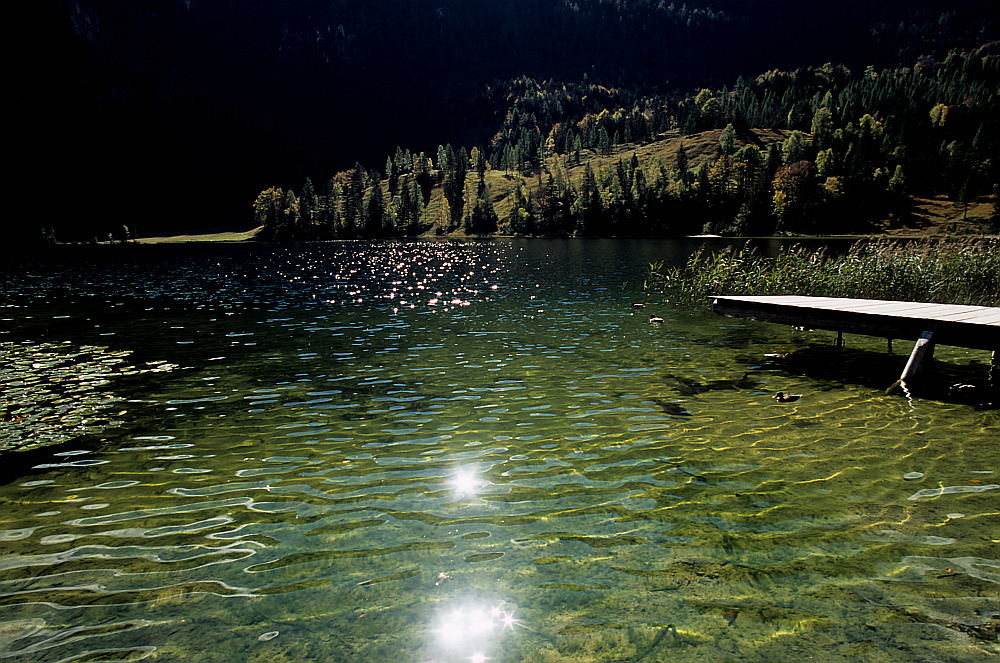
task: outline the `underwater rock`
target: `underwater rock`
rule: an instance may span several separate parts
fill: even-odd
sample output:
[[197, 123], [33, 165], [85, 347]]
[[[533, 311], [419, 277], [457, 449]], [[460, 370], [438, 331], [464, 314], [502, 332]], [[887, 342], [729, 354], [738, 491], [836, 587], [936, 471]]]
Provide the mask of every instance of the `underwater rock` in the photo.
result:
[[663, 399], [655, 398], [652, 401], [666, 414], [673, 417], [691, 417], [692, 413], [681, 405]]
[[760, 383], [750, 377], [751, 373], [745, 373], [740, 379], [722, 379], [712, 380], [701, 382], [685, 376], [680, 376], [668, 373], [663, 376], [668, 382], [672, 382], [672, 388], [683, 396], [695, 396], [699, 394], [717, 390], [728, 390], [755, 389]]

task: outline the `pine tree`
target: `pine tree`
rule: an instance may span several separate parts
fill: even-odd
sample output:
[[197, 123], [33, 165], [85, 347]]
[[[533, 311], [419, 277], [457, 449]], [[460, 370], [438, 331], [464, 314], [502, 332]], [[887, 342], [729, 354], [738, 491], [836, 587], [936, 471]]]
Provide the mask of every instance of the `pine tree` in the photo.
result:
[[415, 182], [420, 188], [422, 204], [425, 208], [429, 202], [433, 185], [433, 179], [431, 175], [431, 165], [425, 153], [421, 152], [416, 159], [414, 167], [416, 173]]
[[410, 204], [410, 209], [409, 216], [411, 220], [411, 224], [407, 234], [415, 235], [420, 233], [421, 229], [421, 218], [424, 206], [422, 203], [422, 193], [419, 185], [414, 178], [412, 184], [409, 198]]
[[519, 178], [515, 188], [515, 199], [508, 220], [508, 224], [511, 232], [518, 235], [532, 235], [536, 233], [535, 220], [535, 216], [530, 201], [525, 192], [524, 182]]
[[449, 209], [449, 231], [462, 226], [465, 200], [465, 189], [468, 160], [464, 153], [464, 147], [457, 156], [448, 145], [447, 159], [451, 166], [451, 170], [446, 174], [444, 184], [444, 193]]
[[393, 204], [397, 226], [397, 230], [403, 234], [407, 235], [411, 234], [411, 229], [413, 225], [412, 210], [412, 204], [410, 200], [410, 188], [404, 184], [400, 188], [400, 192], [393, 200]]
[[484, 187], [477, 198], [472, 211], [466, 218], [466, 225], [465, 230], [467, 234], [483, 234], [496, 232], [498, 228], [498, 218], [492, 203], [492, 197], [488, 187]]
[[298, 198], [292, 189], [286, 191], [284, 200], [282, 206], [282, 218], [279, 224], [279, 232], [276, 239], [285, 241], [295, 239], [294, 233], [298, 222]]
[[813, 136], [813, 141], [817, 149], [822, 149], [828, 145], [833, 129], [833, 116], [831, 110], [824, 106], [816, 110], [812, 118], [811, 129]]
[[798, 130], [794, 130], [789, 137], [782, 144], [782, 151], [783, 163], [788, 164], [801, 160], [806, 157], [807, 142], [803, 133]]
[[611, 153], [612, 145], [611, 140], [606, 129], [602, 126], [598, 131], [597, 145], [599, 151], [602, 156], [609, 156]]
[[470, 163], [477, 173], [478, 177], [478, 183], [477, 194], [480, 195], [485, 187], [485, 174], [487, 165], [485, 156], [478, 148], [474, 147], [471, 152], [470, 157]]
[[437, 152], [437, 167], [440, 171], [445, 172], [450, 171], [452, 167], [450, 161], [450, 157], [454, 155], [453, 147], [450, 144], [446, 146], [439, 145]]
[[586, 236], [600, 233], [600, 219], [602, 212], [601, 197], [594, 172], [589, 161], [585, 166], [581, 190], [578, 198], [580, 211], [577, 217], [577, 234]]
[[388, 189], [390, 194], [395, 194], [398, 188], [399, 176], [399, 170], [396, 159], [391, 158], [387, 158], [385, 167], [388, 180]]
[[726, 156], [730, 156], [734, 154], [736, 150], [736, 132], [732, 123], [728, 123], [723, 130], [720, 136], [719, 142], [722, 155]]
[[372, 238], [382, 237], [385, 233], [384, 222], [385, 224], [385, 206], [382, 189], [378, 181], [373, 181], [369, 191], [365, 206], [365, 233], [367, 237]]
[[903, 170], [902, 165], [896, 165], [893, 176], [890, 179], [888, 183], [888, 189], [894, 196], [900, 196], [904, 194], [905, 180], [905, 176]]
[[262, 239], [275, 239], [279, 233], [279, 220], [281, 216], [281, 207], [284, 197], [284, 193], [280, 188], [272, 187], [261, 192], [254, 203], [254, 217], [257, 224], [264, 227], [261, 233]]
[[686, 184], [690, 184], [692, 180], [689, 168], [687, 153], [682, 142], [677, 149], [675, 160], [675, 170], [677, 174], [677, 178]]
[[354, 183], [352, 177], [352, 182], [343, 187], [341, 194], [340, 205], [340, 223], [342, 230], [342, 237], [349, 239], [353, 239], [356, 235], [358, 211], [358, 207], [356, 202], [357, 198], [353, 190]]
[[318, 205], [318, 198], [310, 178], [307, 177], [303, 185], [302, 193], [298, 199], [299, 210], [297, 222], [295, 230], [295, 238], [300, 240], [313, 239], [311, 235], [315, 212]]

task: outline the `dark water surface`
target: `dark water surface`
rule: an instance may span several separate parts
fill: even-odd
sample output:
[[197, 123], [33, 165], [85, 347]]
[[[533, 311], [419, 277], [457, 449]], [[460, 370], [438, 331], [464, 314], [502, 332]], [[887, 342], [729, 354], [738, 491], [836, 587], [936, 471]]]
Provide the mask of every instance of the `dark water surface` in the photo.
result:
[[[3, 264], [0, 327], [5, 376], [5, 436], [29, 429], [63, 444], [10, 461], [0, 493], [0, 657], [21, 661], [792, 661], [983, 661], [1000, 655], [1000, 478], [997, 411], [883, 394], [906, 357], [884, 355], [885, 340], [850, 337], [851, 351], [837, 356], [829, 336], [676, 309], [656, 298], [637, 310], [648, 262], [680, 260], [695, 245], [668, 242], [540, 241], [341, 243], [288, 246], [121, 247], [107, 252], [68, 252]], [[939, 347], [938, 357], [957, 365], [982, 365], [985, 353]], [[764, 354], [791, 352], [812, 362], [815, 371], [768, 364]], [[769, 396], [778, 390], [805, 394], [795, 403], [778, 404]]]

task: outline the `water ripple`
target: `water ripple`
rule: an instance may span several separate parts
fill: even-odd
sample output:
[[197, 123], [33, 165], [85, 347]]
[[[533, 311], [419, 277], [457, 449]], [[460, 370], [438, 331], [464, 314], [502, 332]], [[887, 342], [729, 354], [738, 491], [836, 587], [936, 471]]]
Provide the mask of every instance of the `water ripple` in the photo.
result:
[[[469, 660], [478, 652], [494, 661], [781, 659], [805, 650], [840, 659], [980, 661], [994, 655], [1000, 561], [995, 560], [996, 415], [941, 403], [910, 403], [861, 386], [764, 367], [763, 354], [802, 346], [798, 332], [682, 311], [646, 299], [640, 287], [648, 245], [627, 243], [341, 243], [131, 255], [138, 267], [74, 260], [13, 278], [4, 299], [23, 333], [79, 338], [108, 333], [146, 359], [166, 358], [176, 370], [128, 377], [121, 389], [133, 413], [98, 444], [33, 461], [32, 475], [1, 486], [0, 657], [42, 661], [167, 659], [202, 660]], [[669, 321], [654, 329], [630, 308], [641, 300]], [[777, 406], [769, 395], [778, 389], [808, 394], [792, 407]], [[972, 356], [939, 347], [942, 359], [973, 362]]]

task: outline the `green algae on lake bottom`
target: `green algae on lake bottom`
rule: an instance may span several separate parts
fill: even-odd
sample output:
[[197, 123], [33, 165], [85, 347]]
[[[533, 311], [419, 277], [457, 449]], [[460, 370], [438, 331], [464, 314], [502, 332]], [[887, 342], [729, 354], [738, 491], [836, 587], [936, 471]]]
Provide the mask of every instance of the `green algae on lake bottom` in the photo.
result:
[[[850, 350], [837, 354], [831, 337], [657, 306], [666, 323], [655, 327], [629, 309], [639, 290], [606, 283], [643, 270], [618, 244], [558, 242], [546, 244], [399, 246], [396, 261], [420, 272], [395, 288], [431, 288], [418, 308], [398, 308], [399, 296], [362, 304], [319, 304], [290, 289], [299, 304], [261, 311], [205, 301], [193, 310], [150, 310], [144, 301], [114, 331], [116, 344], [189, 368], [120, 380], [114, 392], [144, 404], [102, 435], [108, 442], [71, 457], [90, 463], [44, 463], [0, 488], [0, 655], [28, 661], [98, 660], [275, 661], [357, 660], [562, 662], [751, 660], [979, 661], [999, 655], [997, 413], [952, 403], [885, 395], [881, 373], [890, 362], [880, 341], [850, 338]], [[282, 249], [283, 277], [296, 289], [322, 266], [360, 294], [388, 247], [357, 244]], [[428, 274], [449, 273], [460, 272], [450, 283], [473, 303], [446, 312], [431, 303], [458, 292]], [[938, 360], [978, 371], [976, 352], [939, 347]], [[809, 356], [809, 372], [764, 361], [774, 351]], [[776, 404], [770, 395], [781, 389], [806, 394], [794, 403]]]
[[124, 411], [112, 412], [125, 399], [103, 388], [116, 378], [173, 370], [176, 366], [163, 361], [153, 361], [140, 368], [124, 364], [132, 352], [87, 345], [78, 346], [68, 341], [60, 343], [0, 343], [0, 453], [33, 449], [65, 442], [86, 434], [98, 433], [123, 423]]

